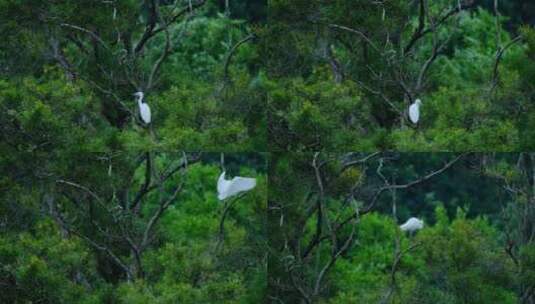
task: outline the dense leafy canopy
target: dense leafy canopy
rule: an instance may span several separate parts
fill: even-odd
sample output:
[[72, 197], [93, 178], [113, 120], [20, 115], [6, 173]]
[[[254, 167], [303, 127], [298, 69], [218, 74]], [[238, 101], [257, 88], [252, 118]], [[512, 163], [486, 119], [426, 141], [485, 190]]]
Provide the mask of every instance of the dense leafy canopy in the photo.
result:
[[[82, 136], [92, 142], [92, 151], [127, 149], [135, 146], [141, 149], [179, 149], [213, 151], [264, 151], [266, 146], [265, 94], [259, 89], [258, 79], [260, 70], [255, 29], [262, 20], [262, 9], [251, 17], [238, 7], [233, 15], [225, 14], [215, 1], [77, 1], [73, 2], [0, 0], [0, 30], [3, 34], [3, 42], [0, 48], [1, 115], [3, 135], [8, 141], [15, 137], [24, 137], [26, 132], [36, 133], [35, 139], [43, 142], [31, 143], [38, 146], [49, 138], [48, 145], [60, 144], [52, 140], [55, 134], [70, 135], [61, 127], [82, 131], [72, 136]], [[133, 93], [142, 90], [153, 113], [153, 122], [149, 128], [142, 126]], [[21, 127], [25, 116], [40, 115], [51, 123], [43, 130], [36, 125]]]
[[[271, 2], [267, 33], [261, 49], [267, 63], [268, 91], [269, 137], [275, 150], [306, 151], [368, 151], [380, 149], [392, 149], [404, 151], [514, 151], [533, 149], [533, 92], [531, 77], [535, 68], [532, 51], [534, 30], [519, 19], [530, 12], [521, 13], [513, 10], [521, 1], [499, 1], [498, 15], [494, 14], [494, 4], [475, 1], [331, 1], [292, 1], [276, 0]], [[409, 122], [407, 115], [408, 106], [419, 97], [423, 102], [420, 122], [416, 126]]]
[[[527, 151], [535, 150], [535, 5], [522, 0], [232, 0], [114, 0], [74, 1], [0, 0], [0, 285], [0, 303], [410, 303], [437, 304], [535, 303], [535, 155]], [[256, 178], [256, 188], [218, 201], [216, 182], [224, 170], [229, 178], [240, 176]], [[134, 95], [142, 91], [153, 116], [151, 124], [143, 123]], [[404, 234], [397, 226], [412, 216], [424, 220], [423, 230]], [[417, 98], [423, 101], [418, 125], [408, 121], [407, 109]]]
[[[274, 302], [297, 303], [530, 303], [534, 300], [533, 260], [535, 235], [535, 206], [533, 182], [535, 158], [534, 154], [488, 154], [354, 153], [280, 153], [271, 158], [269, 177], [269, 228], [270, 252], [268, 277], [269, 296]], [[404, 234], [397, 226], [414, 216], [424, 220], [424, 228], [415, 234]]]
[[183, 168], [184, 156], [165, 153], [153, 155], [152, 173], [154, 179], [162, 179], [172, 171], [177, 171], [165, 180], [151, 183], [147, 193], [137, 206], [133, 204], [146, 182], [145, 161], [136, 168], [132, 167], [133, 162], [125, 154], [109, 158], [99, 154], [90, 155], [83, 165], [67, 168], [49, 168], [45, 177], [9, 176], [2, 181], [2, 188], [11, 190], [2, 193], [0, 211], [2, 222], [0, 240], [0, 282], [3, 291], [0, 297], [2, 303], [47, 302], [52, 303], [210, 303], [215, 297], [226, 303], [257, 302], [264, 298], [266, 282], [265, 256], [266, 236], [264, 216], [266, 205], [265, 161], [261, 155], [227, 155], [225, 162], [226, 170], [233, 175], [254, 176], [257, 180], [257, 187], [250, 192], [224, 203], [217, 200], [216, 183], [220, 171], [218, 167], [219, 155], [188, 156], [190, 164]]

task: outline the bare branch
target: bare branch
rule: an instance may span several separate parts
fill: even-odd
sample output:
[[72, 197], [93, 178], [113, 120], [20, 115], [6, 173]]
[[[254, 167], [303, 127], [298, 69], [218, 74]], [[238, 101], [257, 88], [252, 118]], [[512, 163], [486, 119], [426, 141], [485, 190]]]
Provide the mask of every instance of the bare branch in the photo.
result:
[[305, 303], [309, 304], [313, 302], [312, 301], [310, 298], [310, 297], [301, 286], [299, 286], [295, 280], [295, 277], [293, 273], [293, 270], [290, 270], [289, 274], [293, 285], [299, 292], [301, 296], [305, 301]]
[[158, 15], [157, 5], [156, 1], [152, 0], [150, 2], [151, 4], [149, 20], [148, 24], [146, 26], [145, 31], [139, 42], [137, 44], [134, 49], [134, 53], [137, 54], [141, 51], [146, 43], [147, 43], [149, 39], [155, 35], [154, 30], [154, 29], [159, 18]]
[[103, 41], [101, 37], [92, 31], [89, 30], [79, 26], [66, 23], [61, 23], [60, 26], [75, 29], [84, 32], [88, 34], [102, 45], [105, 49], [109, 49], [109, 48], [105, 42]]
[[154, 64], [150, 73], [146, 89], [147, 91], [151, 89], [155, 78], [155, 76], [159, 70], [164, 60], [166, 59], [170, 52], [171, 48], [170, 35], [167, 26], [166, 26], [164, 30], [165, 32], [165, 44], [164, 49], [162, 53], [158, 59]]
[[189, 12], [192, 12], [193, 10], [202, 6], [206, 3], [206, 0], [202, 0], [194, 3], [189, 2], [192, 4], [183, 8], [178, 12], [168, 21], [164, 23], [160, 28], [154, 29], [155, 25], [149, 24], [146, 28], [145, 32], [140, 40], [136, 45], [134, 49], [136, 54], [140, 52], [149, 40], [157, 34], [161, 32], [166, 30], [166, 28], [177, 21], [180, 17]]
[[[67, 224], [61, 213], [57, 212], [54, 215], [57, 220], [61, 224], [62, 228], [70, 233], [75, 235], [86, 241], [90, 245], [96, 249], [102, 251], [108, 255], [126, 274], [128, 280], [131, 280], [132, 276], [130, 269], [124, 261], [118, 256], [113, 253], [110, 248], [104, 245], [98, 243], [93, 240], [87, 236], [74, 229]], [[54, 209], [57, 210], [57, 208]]]
[[340, 171], [340, 172], [344, 172], [346, 170], [350, 167], [357, 165], [359, 165], [365, 163], [371, 159], [383, 152], [373, 152], [375, 153], [371, 153], [364, 157], [360, 159], [355, 160], [344, 163], [342, 168]]
[[176, 167], [165, 173], [160, 176], [158, 182], [153, 184], [146, 187], [142, 187], [136, 196], [132, 204], [133, 205], [138, 204], [141, 199], [149, 193], [157, 188], [161, 184], [170, 178], [180, 170], [186, 168], [190, 164], [196, 163], [196, 162], [200, 161], [200, 155], [196, 155], [193, 157], [188, 159], [187, 156], [184, 156], [181, 161]]
[[59, 179], [55, 181], [57, 182], [56, 183], [69, 185], [70, 186], [80, 189], [84, 191], [101, 203], [103, 203], [103, 200], [93, 191], [86, 187], [79, 184], [73, 182], [60, 179]]
[[448, 169], [452, 166], [463, 157], [467, 154], [461, 154], [445, 164], [443, 167], [417, 179], [405, 184], [396, 184], [384, 186], [378, 189], [372, 201], [367, 208], [363, 210], [363, 213], [367, 213], [371, 211], [381, 194], [385, 191], [389, 190], [402, 189], [406, 189], [427, 181], [432, 178], [442, 173]]
[[492, 80], [492, 85], [490, 90], [491, 92], [495, 89], [499, 82], [499, 72], [498, 68], [504, 54], [506, 50], [512, 46], [516, 43], [522, 40], [522, 35], [519, 35], [510, 41], [503, 47], [502, 47], [497, 51], [494, 64]]
[[373, 49], [380, 53], [381, 53], [380, 49], [375, 45], [371, 39], [367, 37], [364, 33], [358, 30], [344, 26], [336, 24], [330, 24], [327, 26], [331, 27], [329, 28], [338, 29], [346, 31], [357, 34], [358, 35], [364, 39]]
[[150, 234], [155, 225], [159, 220], [163, 214], [163, 213], [170, 205], [176, 198], [182, 189], [184, 184], [183, 183], [177, 187], [169, 198], [160, 203], [160, 205], [156, 212], [153, 215], [149, 221], [143, 234], [143, 238], [140, 247], [139, 245], [140, 250], [144, 250], [148, 246], [150, 239]]
[[386, 293], [381, 302], [381, 304], [389, 303], [392, 296], [396, 288], [396, 273], [403, 256], [409, 252], [413, 250], [422, 245], [422, 243], [417, 243], [410, 246], [404, 250], [400, 250], [400, 245], [398, 239], [396, 246], [393, 263], [391, 267], [390, 276], [390, 283]]
[[137, 210], [142, 198], [143, 198], [144, 194], [146, 194], [151, 183], [152, 171], [152, 162], [150, 152], [146, 152], [145, 156], [146, 162], [145, 180], [143, 184], [141, 186], [137, 194], [130, 207], [130, 209], [135, 210]]
[[[413, 47], [414, 47], [415, 43], [429, 33], [433, 31], [433, 28], [420, 29], [420, 25], [416, 31], [415, 31], [407, 44], [404, 49], [404, 54], [408, 54]], [[455, 6], [449, 10], [446, 14], [439, 18], [439, 20], [435, 23], [435, 27], [439, 26], [445, 22], [452, 16], [462, 11], [474, 6], [476, 1], [470, 1], [472, 2], [467, 4], [463, 4], [460, 6]], [[421, 21], [422, 15], [422, 11], [420, 11], [419, 17]], [[421, 0], [419, 5], [423, 5], [423, 0]], [[423, 14], [425, 14], [424, 10]]]
[[[427, 181], [449, 169], [451, 167], [462, 158], [468, 154], [467, 152], [456, 157], [452, 160], [448, 162], [442, 167], [428, 174], [410, 182], [405, 184], [393, 184], [384, 186], [379, 188], [375, 193], [371, 201], [366, 208], [362, 210], [361, 214], [365, 214], [371, 212], [379, 198], [385, 191], [400, 189], [406, 189]], [[338, 230], [342, 228], [354, 218], [354, 215], [348, 217], [339, 224], [335, 229]]]
[[[356, 211], [355, 216], [355, 220], [350, 234], [342, 246], [337, 251], [335, 247], [336, 243], [332, 243], [333, 249], [333, 253], [330, 258], [328, 262], [324, 266], [320, 272], [316, 280], [314, 287], [314, 296], [317, 296], [321, 290], [321, 284], [325, 276], [329, 270], [334, 264], [338, 258], [348, 250], [353, 242], [354, 237], [356, 230], [356, 226], [359, 218], [358, 211]], [[335, 232], [332, 233], [335, 234]]]
[[223, 212], [221, 218], [219, 222], [219, 226], [218, 239], [215, 248], [215, 250], [217, 253], [223, 244], [225, 235], [224, 226], [225, 221], [228, 213], [233, 205], [243, 197], [245, 196], [245, 193], [242, 193], [239, 195], [233, 200], [229, 203], [225, 201]]
[[236, 43], [230, 50], [226, 57], [224, 65], [224, 79], [226, 82], [229, 78], [228, 74], [229, 74], [228, 70], [232, 58], [237, 49], [243, 44], [247, 42], [256, 38], [256, 34], [252, 33]]
[[50, 45], [52, 49], [53, 56], [54, 58], [64, 70], [67, 77], [71, 82], [77, 79], [77, 75], [73, 68], [71, 63], [69, 62], [64, 53], [60, 45], [59, 46], [59, 41], [55, 38], [51, 38], [50, 41]]
[[322, 231], [323, 220], [323, 216], [324, 210], [323, 211], [324, 195], [324, 188], [322, 180], [318, 162], [319, 152], [315, 152], [312, 164], [314, 171], [317, 185], [319, 190], [319, 196], [316, 200], [316, 206], [315, 210], [317, 211], [317, 216], [316, 231], [312, 239], [309, 244], [304, 251], [303, 258], [304, 258], [310, 254], [313, 248], [320, 242]]
[[418, 76], [414, 92], [417, 94], [422, 88], [423, 81], [426, 73], [438, 56], [442, 51], [449, 41], [451, 37], [451, 36], [444, 41], [440, 44], [436, 42], [434, 42], [432, 50], [432, 54], [430, 56], [426, 61], [422, 67]]
[[119, 266], [120, 266], [127, 275], [127, 277], [129, 280], [132, 278], [132, 274], [129, 267], [127, 266], [125, 262], [123, 262], [121, 258], [114, 254], [107, 246], [98, 244], [93, 240], [77, 231], [66, 226], [68, 231], [78, 236], [83, 239], [92, 246], [97, 249], [104, 252]]

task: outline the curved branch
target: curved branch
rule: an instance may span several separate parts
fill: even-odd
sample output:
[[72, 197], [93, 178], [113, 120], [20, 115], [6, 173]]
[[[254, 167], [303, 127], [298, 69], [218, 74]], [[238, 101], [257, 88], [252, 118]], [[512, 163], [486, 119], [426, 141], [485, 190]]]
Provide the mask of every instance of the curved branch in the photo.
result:
[[171, 51], [171, 47], [170, 36], [167, 26], [166, 26], [164, 30], [165, 32], [165, 46], [163, 52], [153, 66], [148, 80], [147, 86], [145, 90], [148, 91], [150, 90], [154, 82], [155, 77], [161, 66], [163, 62], [167, 57]]
[[99, 36], [95, 33], [94, 32], [79, 26], [66, 23], [61, 23], [60, 26], [65, 27], [66, 27], [80, 31], [84, 32], [88, 34], [101, 44], [105, 49], [109, 49], [109, 48], [106, 43], [102, 40], [100, 36]]
[[331, 27], [329, 28], [338, 29], [346, 31], [357, 34], [358, 35], [364, 39], [373, 49], [380, 53], [381, 52], [378, 47], [374, 44], [372, 40], [365, 35], [365, 34], [358, 30], [344, 26], [336, 24], [330, 24], [327, 26]]
[[218, 252], [223, 243], [225, 234], [224, 228], [224, 224], [228, 213], [233, 205], [239, 200], [246, 195], [244, 194], [246, 193], [242, 193], [229, 203], [225, 202], [223, 213], [220, 220], [219, 225], [218, 239], [215, 248], [216, 248], [216, 252]]
[[57, 182], [56, 183], [64, 184], [80, 189], [84, 191], [97, 200], [98, 202], [102, 203], [103, 201], [97, 194], [88, 188], [79, 184], [72, 182], [60, 179], [59, 179], [55, 181]]
[[[427, 181], [449, 169], [462, 158], [469, 153], [463, 153], [452, 160], [448, 162], [442, 167], [428, 174], [410, 182], [405, 184], [393, 184], [381, 187], [377, 190], [372, 200], [365, 209], [362, 210], [361, 214], [365, 214], [371, 212], [373, 208], [377, 202], [379, 198], [385, 191], [389, 191], [399, 189], [406, 189]], [[356, 215], [348, 216], [348, 217], [335, 227], [335, 230], [338, 230], [342, 228], [354, 218]]]
[[146, 152], [145, 159], [146, 157], [146, 165], [145, 180], [138, 192], [133, 202], [131, 207], [130, 205], [130, 209], [135, 210], [137, 210], [142, 198], [148, 191], [151, 181], [152, 173], [151, 175], [152, 169], [152, 162], [150, 152]]
[[[475, 5], [476, 1], [472, 1], [472, 3], [468, 4], [464, 4], [459, 6], [455, 6], [455, 7], [451, 9], [434, 24], [436, 28], [445, 22], [452, 16], [462, 11], [472, 7]], [[414, 47], [415, 43], [429, 33], [433, 31], [433, 28], [422, 29], [418, 28], [414, 33], [405, 47], [403, 53], [406, 54]], [[422, 11], [420, 14], [420, 19], [422, 16]]]
[[183, 183], [174, 190], [172, 195], [167, 199], [165, 201], [161, 202], [159, 207], [150, 219], [144, 232], [141, 244], [139, 247], [139, 251], [143, 251], [150, 242], [150, 234], [153, 230], [154, 226], [159, 220], [163, 214], [163, 213], [170, 205], [176, 198], [181, 191], [183, 187], [184, 183]]
[[504, 54], [506, 50], [512, 46], [516, 43], [522, 40], [522, 35], [519, 35], [506, 44], [505, 46], [500, 48], [496, 54], [496, 57], [493, 70], [492, 84], [491, 88], [491, 92], [495, 89], [498, 84], [499, 80], [499, 73], [498, 68]]
[[139, 53], [150, 39], [160, 32], [165, 31], [167, 27], [177, 21], [180, 17], [189, 12], [192, 12], [193, 10], [202, 6], [206, 3], [206, 0], [202, 0], [195, 3], [191, 3], [187, 6], [182, 9], [178, 12], [167, 22], [161, 27], [154, 29], [156, 24], [149, 24], [146, 29], [142, 37], [139, 41], [134, 48], [135, 54]]
[[234, 54], [239, 47], [243, 44], [247, 42], [256, 38], [256, 34], [252, 33], [236, 43], [230, 50], [226, 57], [224, 65], [224, 79], [227, 80], [229, 79], [228, 75], [229, 73], [228, 71], [231, 60]]
[[315, 246], [319, 243], [321, 239], [323, 220], [323, 215], [324, 211], [323, 209], [324, 193], [324, 189], [320, 171], [319, 170], [319, 166], [317, 161], [319, 156], [319, 152], [315, 153], [312, 165], [314, 169], [316, 181], [319, 189], [319, 196], [316, 203], [317, 216], [316, 231], [312, 239], [309, 244], [304, 251], [303, 258], [307, 257], [312, 251]]

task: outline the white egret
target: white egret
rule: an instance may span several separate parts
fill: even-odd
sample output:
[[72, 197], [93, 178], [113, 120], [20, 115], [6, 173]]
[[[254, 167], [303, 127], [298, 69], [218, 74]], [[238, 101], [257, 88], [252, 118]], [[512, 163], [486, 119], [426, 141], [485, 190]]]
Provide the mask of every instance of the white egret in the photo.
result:
[[218, 199], [220, 200], [224, 200], [229, 197], [236, 195], [241, 192], [248, 191], [252, 189], [256, 186], [256, 179], [254, 178], [241, 177], [237, 176], [230, 180], [225, 180], [225, 171], [223, 171], [219, 178], [217, 183]]
[[420, 112], [420, 110], [419, 109], [422, 103], [420, 99], [416, 99], [414, 103], [410, 105], [409, 110], [409, 117], [412, 123], [417, 124], [419, 120]]
[[143, 121], [148, 125], [151, 121], [151, 112], [150, 108], [148, 104], [143, 102], [144, 94], [143, 92], [137, 92], [133, 95], [137, 97], [137, 103], [138, 101], [140, 115]]
[[405, 222], [405, 223], [400, 226], [400, 229], [403, 231], [408, 231], [411, 233], [412, 233], [423, 228], [424, 226], [424, 221], [414, 217], [412, 217]]

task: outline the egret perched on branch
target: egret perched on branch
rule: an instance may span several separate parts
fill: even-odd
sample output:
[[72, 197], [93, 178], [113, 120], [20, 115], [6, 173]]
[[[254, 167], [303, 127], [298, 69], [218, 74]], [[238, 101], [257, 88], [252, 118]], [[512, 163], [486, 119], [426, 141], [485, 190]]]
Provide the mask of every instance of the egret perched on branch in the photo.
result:
[[151, 112], [150, 108], [147, 103], [143, 103], [144, 93], [142, 92], [137, 92], [133, 95], [137, 97], [137, 103], [138, 101], [140, 115], [143, 121], [148, 125], [151, 121]]
[[403, 231], [408, 231], [411, 233], [412, 233], [423, 228], [424, 226], [424, 222], [418, 218], [412, 217], [405, 222], [405, 223], [400, 226], [400, 229]]
[[220, 200], [224, 200], [229, 197], [236, 195], [241, 192], [248, 191], [252, 189], [256, 186], [256, 179], [254, 178], [241, 177], [237, 176], [230, 180], [225, 180], [225, 171], [223, 171], [219, 178], [217, 183], [218, 199]]
[[409, 110], [409, 119], [410, 119], [412, 123], [416, 124], [418, 123], [420, 114], [420, 110], [419, 109], [422, 103], [420, 99], [416, 99], [414, 103], [410, 105]]

